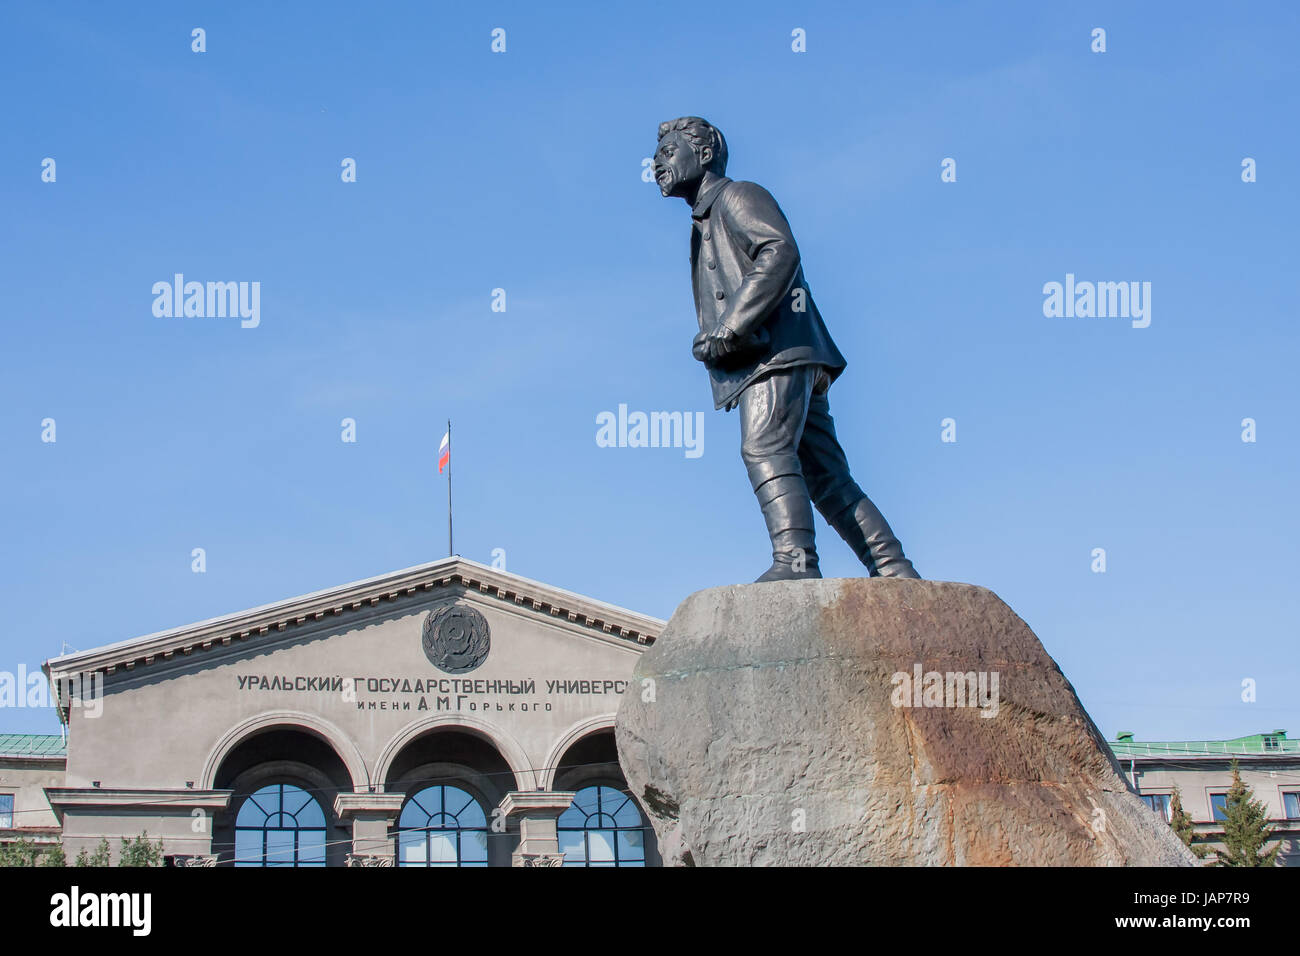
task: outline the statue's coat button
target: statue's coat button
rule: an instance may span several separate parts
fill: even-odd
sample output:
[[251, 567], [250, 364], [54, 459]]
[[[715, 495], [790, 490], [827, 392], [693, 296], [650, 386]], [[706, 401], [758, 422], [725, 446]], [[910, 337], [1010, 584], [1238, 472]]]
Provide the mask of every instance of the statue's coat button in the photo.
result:
[[721, 290], [717, 290], [715, 294], [716, 299], [720, 300], [724, 299], [725, 293]]

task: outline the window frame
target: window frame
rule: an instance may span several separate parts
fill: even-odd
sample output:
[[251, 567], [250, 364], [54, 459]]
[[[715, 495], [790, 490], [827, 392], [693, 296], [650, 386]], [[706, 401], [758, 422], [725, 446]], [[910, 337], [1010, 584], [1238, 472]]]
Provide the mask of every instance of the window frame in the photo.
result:
[[[591, 868], [644, 868], [648, 866], [648, 850], [646, 836], [648, 825], [639, 805], [628, 790], [611, 782], [589, 781], [577, 790], [569, 807], [556, 821], [557, 840], [560, 844], [560, 852], [565, 857], [563, 866]], [[590, 835], [592, 831], [604, 831], [613, 833], [613, 860], [591, 860]], [[639, 859], [620, 859], [620, 833], [637, 831], [641, 838]], [[566, 833], [577, 833], [582, 835], [582, 859], [570, 859], [564, 848], [562, 837]], [[597, 800], [594, 813], [587, 813], [578, 804], [578, 796], [588, 790], [597, 790]], [[635, 813], [638, 821], [636, 826], [619, 826], [616, 815], [630, 805]], [[561, 819], [573, 810], [585, 815], [584, 826], [578, 827], [561, 825]], [[607, 812], [604, 804], [602, 791], [610, 791], [622, 798], [622, 802], [616, 809]], [[591, 825], [591, 819], [608, 816], [614, 823], [612, 827]]]
[[[1172, 822], [1172, 791], [1168, 792], [1147, 792], [1139, 795], [1154, 812], [1160, 813], [1167, 823]], [[1163, 812], [1147, 801], [1158, 797], [1162, 802], [1163, 806]]]
[[[1211, 822], [1216, 823], [1220, 823], [1226, 821], [1226, 800], [1229, 790], [1213, 791], [1209, 792], [1209, 802], [1211, 814]], [[1224, 810], [1221, 815], [1216, 799], [1221, 797], [1224, 802]]]
[[[417, 868], [489, 868], [491, 855], [488, 838], [491, 831], [486, 803], [478, 792], [461, 781], [442, 780], [408, 791], [397, 817], [397, 826], [393, 829], [395, 866]], [[431, 840], [434, 834], [454, 834], [456, 861], [434, 861]], [[423, 833], [423, 860], [403, 860], [403, 834]], [[483, 833], [483, 860], [466, 860], [463, 845], [465, 834]], [[427, 817], [425, 826], [403, 826], [401, 820], [413, 802]], [[469, 801], [454, 813], [448, 813], [446, 799], [448, 789], [464, 795]], [[440, 811], [434, 814], [419, 797], [440, 788]], [[472, 807], [483, 820], [482, 825], [460, 825], [460, 816]], [[438, 827], [427, 825], [435, 816], [451, 817], [458, 824], [454, 827]]]
[[8, 810], [0, 809], [0, 821], [8, 815], [8, 824], [0, 823], [0, 829], [16, 829], [14, 818], [16, 810], [16, 793], [5, 791], [7, 792], [0, 792], [0, 801], [8, 800]]
[[[1283, 819], [1290, 821], [1295, 820], [1300, 821], [1300, 790], [1281, 790], [1281, 798]], [[1287, 800], [1288, 797], [1292, 798], [1295, 808], [1294, 814], [1288, 809]]]
[[[312, 790], [290, 781], [281, 780], [262, 784], [244, 797], [235, 813], [232, 828], [234, 839], [232, 866], [239, 868], [319, 868], [328, 866], [330, 818]], [[263, 823], [257, 826], [241, 825], [239, 819], [251, 801], [264, 792], [276, 787], [278, 808], [274, 814], [266, 812], [261, 802], [254, 802], [255, 807], [264, 813]], [[293, 832], [292, 862], [271, 862], [266, 837], [272, 832]], [[240, 845], [239, 836], [240, 832], [261, 832], [261, 856], [259, 861], [240, 858]], [[304, 861], [299, 858], [303, 849], [299, 835], [304, 832], [320, 833], [321, 859]], [[285, 787], [307, 796], [308, 801], [291, 814], [285, 808]], [[312, 805], [321, 817], [321, 824], [309, 826], [297, 825], [297, 816]], [[294, 818], [295, 827], [272, 827], [265, 824], [273, 816], [290, 816]]]

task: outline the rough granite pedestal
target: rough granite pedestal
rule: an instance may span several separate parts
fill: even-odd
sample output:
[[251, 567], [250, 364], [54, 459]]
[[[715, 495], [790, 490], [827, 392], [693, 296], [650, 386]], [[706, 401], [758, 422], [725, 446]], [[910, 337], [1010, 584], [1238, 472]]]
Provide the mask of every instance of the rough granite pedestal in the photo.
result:
[[617, 714], [616, 734], [620, 762], [632, 791], [650, 815], [666, 865], [1195, 865], [1195, 859], [1158, 815], [1130, 790], [1114, 758], [1065, 677], [1027, 625], [991, 591], [973, 585], [904, 579], [864, 578], [780, 582], [716, 588], [689, 595], [640, 661]]

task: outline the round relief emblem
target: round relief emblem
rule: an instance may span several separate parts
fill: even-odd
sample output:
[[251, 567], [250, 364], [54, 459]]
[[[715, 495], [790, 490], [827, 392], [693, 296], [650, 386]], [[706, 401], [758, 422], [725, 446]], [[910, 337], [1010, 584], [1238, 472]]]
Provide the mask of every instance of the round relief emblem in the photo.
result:
[[490, 631], [488, 623], [478, 611], [466, 605], [457, 604], [447, 606], [431, 612], [426, 618], [422, 630], [422, 646], [427, 657], [438, 669], [450, 673], [463, 673], [474, 669], [486, 659], [490, 648]]

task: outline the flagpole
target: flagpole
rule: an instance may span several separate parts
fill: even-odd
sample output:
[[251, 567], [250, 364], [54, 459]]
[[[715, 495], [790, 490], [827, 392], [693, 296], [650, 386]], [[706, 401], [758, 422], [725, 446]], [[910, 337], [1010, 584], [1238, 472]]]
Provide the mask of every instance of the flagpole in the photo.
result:
[[447, 425], [448, 445], [448, 461], [447, 465], [448, 493], [448, 539], [449, 557], [454, 556], [452, 513], [451, 459], [450, 455], [451, 451], [451, 423], [449, 418]]

